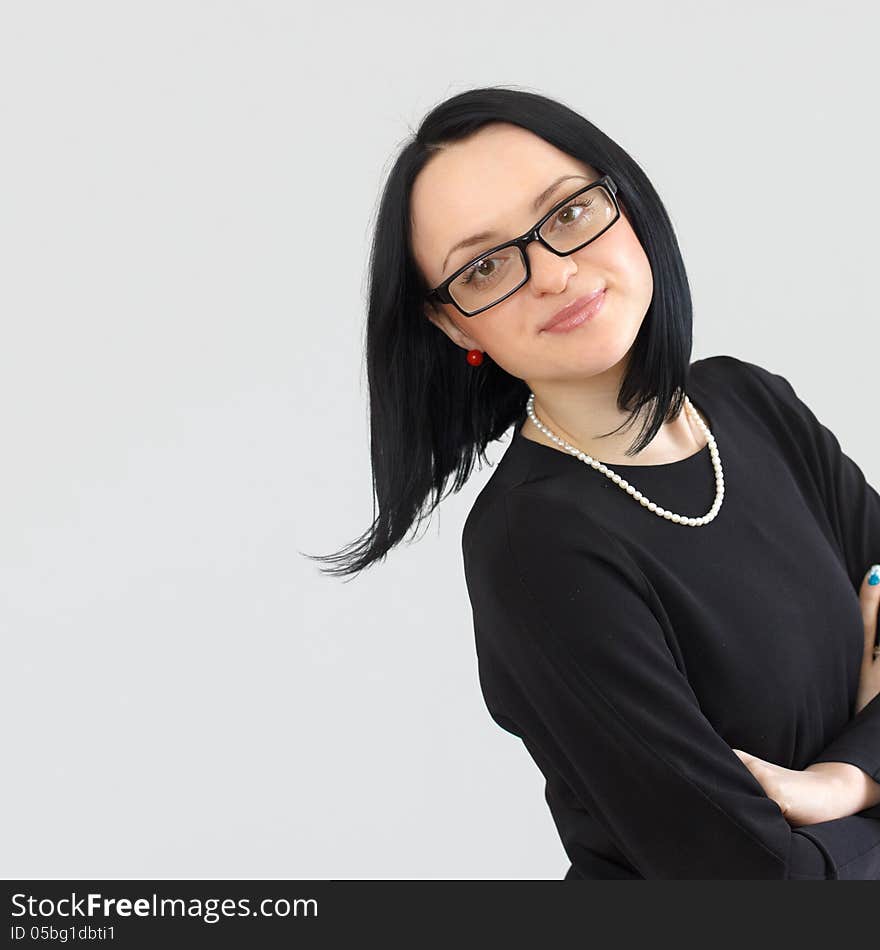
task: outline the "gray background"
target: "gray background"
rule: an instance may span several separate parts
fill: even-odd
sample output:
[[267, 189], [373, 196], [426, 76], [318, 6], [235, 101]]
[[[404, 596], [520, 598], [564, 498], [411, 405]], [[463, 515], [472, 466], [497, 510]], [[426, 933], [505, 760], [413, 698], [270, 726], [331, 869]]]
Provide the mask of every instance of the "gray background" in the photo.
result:
[[880, 484], [877, 414], [877, 5], [868, 2], [574, 3], [298, 5], [292, 2], [156, 2], [3, 3], [0, 16], [2, 339], [0, 350], [0, 628], [3, 650], [3, 876], [50, 878], [561, 878], [568, 866], [543, 798], [543, 780], [520, 743], [489, 720], [479, 689], [459, 544], [464, 517], [491, 470], [483, 468], [410, 543], [351, 584], [325, 577], [298, 550], [328, 554], [367, 528], [372, 511], [363, 343], [367, 252], [379, 189], [398, 147], [434, 103], [474, 85], [513, 84], [564, 100], [613, 137], [639, 161], [667, 204], [680, 239], [694, 295], [695, 358], [728, 352], [784, 374], [875, 484]]

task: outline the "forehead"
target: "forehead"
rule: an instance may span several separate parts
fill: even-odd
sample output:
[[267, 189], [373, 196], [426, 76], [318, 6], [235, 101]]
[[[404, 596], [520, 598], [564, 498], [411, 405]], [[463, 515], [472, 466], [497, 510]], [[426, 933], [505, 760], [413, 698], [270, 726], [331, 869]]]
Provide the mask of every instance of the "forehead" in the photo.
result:
[[[571, 173], [594, 178], [598, 174], [591, 166], [576, 159], [527, 130], [507, 124], [496, 123], [482, 128], [467, 139], [452, 143], [433, 156], [422, 169], [414, 182], [411, 195], [412, 252], [429, 281], [437, 276], [448, 250], [459, 241], [475, 232], [493, 229], [512, 236], [528, 227], [536, 216], [531, 203], [558, 176]], [[557, 198], [577, 186], [576, 182], [562, 183]]]

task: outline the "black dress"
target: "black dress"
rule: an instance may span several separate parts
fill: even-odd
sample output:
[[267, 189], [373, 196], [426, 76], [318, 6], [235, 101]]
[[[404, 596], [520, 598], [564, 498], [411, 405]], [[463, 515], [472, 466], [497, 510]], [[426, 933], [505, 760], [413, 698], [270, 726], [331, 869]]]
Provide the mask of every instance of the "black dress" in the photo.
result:
[[[880, 695], [852, 717], [864, 643], [858, 591], [871, 563], [880, 562], [880, 495], [783, 377], [732, 356], [714, 356], [691, 364], [686, 391], [717, 441], [726, 491], [720, 512], [710, 524], [694, 528], [662, 519], [577, 457], [521, 436], [522, 415], [505, 452], [466, 518], [462, 539], [466, 583], [472, 607], [480, 683], [489, 714], [502, 728], [520, 738], [546, 779], [545, 796], [571, 865], [566, 878], [725, 879], [880, 879], [880, 805], [837, 820], [792, 828], [732, 747], [795, 770], [818, 761], [851, 762], [880, 782]], [[716, 487], [708, 445], [688, 458], [667, 464], [610, 466], [653, 502], [680, 515], [701, 516], [712, 507]]]

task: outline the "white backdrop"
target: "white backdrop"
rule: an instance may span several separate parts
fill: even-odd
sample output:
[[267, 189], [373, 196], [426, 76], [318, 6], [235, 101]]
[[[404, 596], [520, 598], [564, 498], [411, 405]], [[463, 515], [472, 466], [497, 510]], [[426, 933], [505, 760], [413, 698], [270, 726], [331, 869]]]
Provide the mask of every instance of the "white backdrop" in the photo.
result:
[[363, 363], [367, 255], [379, 190], [398, 148], [434, 103], [474, 85], [512, 84], [563, 100], [616, 139], [644, 168], [673, 216], [694, 298], [695, 358], [727, 352], [784, 374], [875, 484], [880, 484], [877, 382], [878, 165], [876, 50], [880, 13], [870, 2], [584, 2], [416, 5], [393, 2], [305, 7], [293, 2], [83, 2], [4, 3], [0, 11], [0, 182], [0, 321], [0, 631], [2, 651], [4, 878], [561, 878], [569, 866], [543, 798], [543, 779], [521, 744], [490, 721], [480, 694], [459, 542], [464, 517], [491, 470], [478, 472], [411, 543], [349, 584], [327, 577], [297, 551], [329, 554], [362, 532], [372, 518], [366, 378]]

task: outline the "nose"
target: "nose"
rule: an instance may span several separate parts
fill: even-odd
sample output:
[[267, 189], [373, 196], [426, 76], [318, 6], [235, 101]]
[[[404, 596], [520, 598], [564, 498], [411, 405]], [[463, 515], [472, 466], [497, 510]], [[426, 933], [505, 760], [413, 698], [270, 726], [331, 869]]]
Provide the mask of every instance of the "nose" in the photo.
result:
[[536, 241], [529, 245], [525, 252], [529, 255], [530, 276], [533, 292], [538, 293], [558, 293], [564, 290], [570, 278], [577, 273], [577, 264], [572, 255], [566, 256], [560, 256], [553, 253]]

